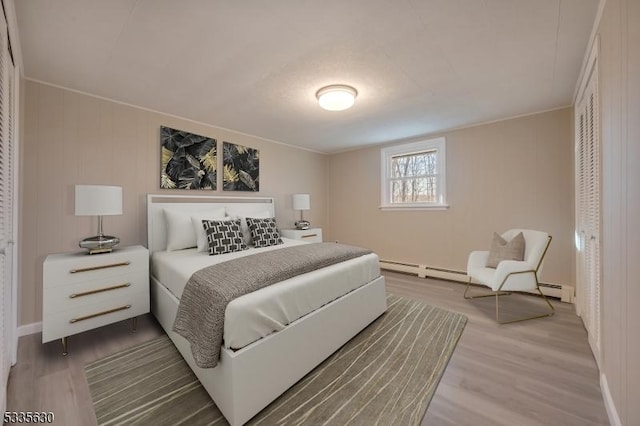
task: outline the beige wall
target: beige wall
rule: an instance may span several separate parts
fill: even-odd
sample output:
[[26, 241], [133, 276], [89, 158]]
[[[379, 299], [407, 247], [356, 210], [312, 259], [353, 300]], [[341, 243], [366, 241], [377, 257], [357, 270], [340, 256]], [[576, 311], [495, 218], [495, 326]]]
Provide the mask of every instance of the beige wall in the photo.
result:
[[559, 110], [433, 135], [446, 137], [447, 178], [447, 200], [451, 207], [445, 211], [382, 211], [378, 209], [380, 202], [380, 146], [332, 155], [329, 159], [328, 175], [329, 221], [326, 235], [328, 239], [365, 246], [379, 253], [381, 259], [427, 265], [464, 271], [469, 252], [474, 249], [488, 249], [493, 232], [518, 227], [546, 230], [554, 236], [542, 276], [543, 281], [573, 285], [575, 273], [573, 243], [574, 214], [572, 122], [572, 108]]
[[[290, 194], [297, 192], [311, 193], [312, 209], [304, 215], [315, 225], [323, 226], [325, 222], [325, 176], [326, 156], [249, 136], [164, 115], [29, 81], [24, 81], [23, 103], [24, 107], [23, 122], [21, 185], [22, 196], [21, 251], [21, 274], [19, 320], [20, 325], [41, 321], [42, 304], [42, 262], [48, 253], [76, 250], [79, 239], [96, 234], [97, 219], [74, 216], [74, 184], [110, 184], [124, 186], [124, 215], [105, 218], [105, 232], [120, 237], [123, 245], [146, 244], [146, 193], [168, 193], [275, 197], [278, 224], [282, 227], [292, 227], [297, 214], [291, 208]], [[220, 153], [222, 140], [260, 149], [260, 193], [211, 191], [168, 191], [159, 189], [160, 152], [159, 129], [163, 125], [216, 138]], [[218, 188], [222, 184], [219, 175]]]
[[640, 335], [637, 328], [640, 323], [640, 310], [637, 306], [640, 299], [640, 99], [640, 2], [631, 0], [607, 0], [598, 31], [600, 37], [599, 62], [599, 73], [602, 149], [603, 262], [602, 291], [602, 340], [601, 371], [606, 379], [615, 409], [623, 425], [640, 425]]

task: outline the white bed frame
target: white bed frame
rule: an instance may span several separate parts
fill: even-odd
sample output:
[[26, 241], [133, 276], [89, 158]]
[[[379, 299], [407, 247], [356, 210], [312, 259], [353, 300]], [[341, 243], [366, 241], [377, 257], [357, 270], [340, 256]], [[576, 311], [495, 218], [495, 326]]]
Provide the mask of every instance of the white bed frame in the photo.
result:
[[[219, 364], [214, 369], [202, 369], [195, 364], [189, 344], [184, 338], [171, 330], [177, 312], [179, 301], [162, 283], [151, 276], [151, 310], [186, 361], [223, 414], [232, 426], [244, 424], [379, 316], [386, 311], [386, 294], [384, 277], [380, 277], [292, 323], [283, 330], [272, 334], [237, 351], [222, 348]], [[249, 213], [267, 210], [274, 214], [274, 199], [261, 197], [232, 197], [157, 195], [149, 194], [147, 198], [148, 232], [148, 246], [150, 253], [166, 249], [166, 227], [163, 208], [195, 212], [223, 206]]]

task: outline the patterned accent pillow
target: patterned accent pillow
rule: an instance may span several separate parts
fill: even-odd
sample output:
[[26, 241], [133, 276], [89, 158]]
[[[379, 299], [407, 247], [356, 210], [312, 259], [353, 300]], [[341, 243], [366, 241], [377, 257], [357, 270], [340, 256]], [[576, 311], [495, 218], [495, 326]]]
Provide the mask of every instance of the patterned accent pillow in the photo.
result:
[[276, 221], [274, 217], [266, 218], [255, 218], [247, 217], [246, 221], [249, 227], [254, 246], [257, 247], [264, 247], [276, 245], [283, 243], [278, 230], [276, 227]]
[[215, 255], [240, 251], [248, 249], [244, 241], [239, 218], [238, 220], [227, 220], [223, 221], [209, 220], [203, 220], [202, 223], [207, 236], [207, 241], [210, 255]]

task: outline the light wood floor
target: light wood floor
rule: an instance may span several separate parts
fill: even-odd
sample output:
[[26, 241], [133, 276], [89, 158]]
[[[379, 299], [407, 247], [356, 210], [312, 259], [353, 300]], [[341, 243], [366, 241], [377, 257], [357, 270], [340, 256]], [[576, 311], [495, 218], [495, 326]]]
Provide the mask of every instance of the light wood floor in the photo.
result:
[[[608, 422], [600, 390], [596, 365], [588, 346], [586, 333], [572, 305], [553, 301], [557, 313], [553, 317], [500, 326], [494, 322], [494, 297], [469, 301], [462, 298], [464, 285], [386, 272], [388, 291], [405, 297], [419, 299], [431, 304], [468, 315], [468, 323], [423, 421], [423, 425], [521, 425], [604, 425]], [[62, 358], [58, 341], [42, 345], [40, 333], [20, 338], [17, 365], [12, 368], [9, 380], [7, 411], [53, 411], [58, 425], [92, 425], [96, 423], [83, 366], [87, 363], [163, 334], [151, 315], [139, 318], [137, 333], [130, 333], [128, 321], [115, 324], [68, 338], [70, 355]], [[543, 308], [541, 299], [530, 296], [511, 295], [501, 298], [506, 316], [523, 309], [525, 314]]]

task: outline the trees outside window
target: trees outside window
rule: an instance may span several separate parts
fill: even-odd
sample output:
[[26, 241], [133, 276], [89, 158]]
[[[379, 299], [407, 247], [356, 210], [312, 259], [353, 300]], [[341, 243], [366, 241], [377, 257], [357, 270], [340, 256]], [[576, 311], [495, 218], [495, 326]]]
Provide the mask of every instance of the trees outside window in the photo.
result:
[[441, 208], [446, 207], [445, 200], [446, 184], [445, 177], [445, 138], [438, 138], [423, 141], [384, 148], [381, 152], [382, 170], [382, 208]]

